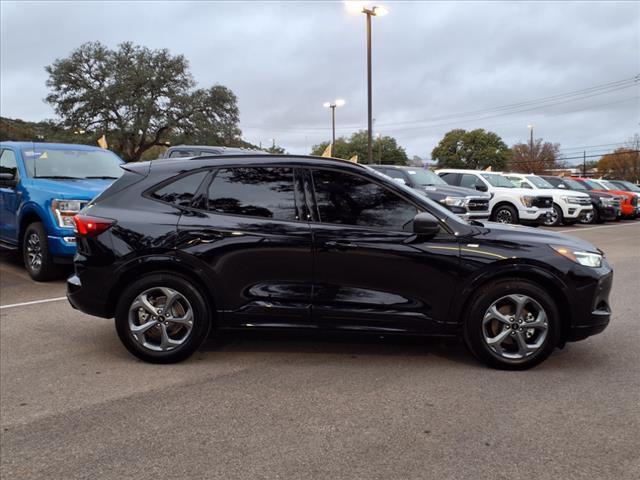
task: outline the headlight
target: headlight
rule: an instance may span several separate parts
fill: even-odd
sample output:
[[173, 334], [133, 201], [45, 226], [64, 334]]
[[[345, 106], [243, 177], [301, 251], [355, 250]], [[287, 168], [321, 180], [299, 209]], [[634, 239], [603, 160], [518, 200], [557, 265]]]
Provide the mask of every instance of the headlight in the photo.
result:
[[533, 203], [533, 202], [536, 197], [532, 196], [528, 196], [526, 195], [520, 197], [521, 202], [527, 207], [532, 207]]
[[569, 247], [564, 246], [550, 245], [554, 250], [561, 255], [579, 264], [596, 268], [601, 267], [603, 257], [601, 254], [597, 253], [575, 250]]
[[602, 197], [601, 196], [599, 200], [602, 205], [609, 206], [613, 206], [615, 201], [615, 199], [611, 197], [606, 197], [608, 198]]
[[454, 197], [448, 196], [442, 201], [448, 206], [464, 207], [466, 203], [466, 199], [463, 197]]
[[580, 197], [574, 196], [564, 196], [562, 197], [561, 197], [563, 201], [569, 204], [580, 204]]
[[79, 200], [72, 200], [54, 199], [51, 203], [51, 208], [59, 226], [63, 228], [74, 228], [74, 223], [73, 216], [80, 212], [85, 201]]

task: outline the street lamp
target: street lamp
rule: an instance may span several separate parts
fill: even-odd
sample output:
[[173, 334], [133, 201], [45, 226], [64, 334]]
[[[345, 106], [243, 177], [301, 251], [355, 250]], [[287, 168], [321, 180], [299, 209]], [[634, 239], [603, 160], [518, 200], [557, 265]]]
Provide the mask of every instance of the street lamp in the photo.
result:
[[326, 102], [322, 105], [326, 108], [330, 108], [332, 112], [332, 146], [336, 145], [335, 144], [335, 111], [336, 107], [340, 107], [346, 104], [345, 100], [341, 99], [337, 99], [333, 102]]
[[368, 7], [362, 2], [346, 2], [347, 8], [350, 11], [355, 12], [358, 7], [360, 13], [366, 14], [367, 36], [367, 77], [368, 99], [368, 163], [373, 163], [372, 138], [372, 78], [371, 55], [371, 16], [381, 16], [385, 15], [389, 12], [387, 8], [380, 6], [374, 6]]
[[533, 134], [534, 126], [531, 124], [527, 125], [527, 127], [530, 131], [530, 160], [533, 165], [534, 158], [533, 149]]

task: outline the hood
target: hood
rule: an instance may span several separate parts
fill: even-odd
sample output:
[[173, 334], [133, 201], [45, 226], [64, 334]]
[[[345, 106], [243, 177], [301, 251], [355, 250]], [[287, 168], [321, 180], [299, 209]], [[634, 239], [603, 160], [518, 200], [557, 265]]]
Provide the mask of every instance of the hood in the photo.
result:
[[541, 193], [548, 192], [554, 196], [567, 196], [584, 197], [586, 198], [590, 196], [587, 193], [570, 190], [564, 189], [557, 189], [538, 189], [534, 191]]
[[536, 196], [540, 197], [541, 196], [553, 197], [551, 193], [545, 193], [552, 190], [537, 190], [526, 188], [520, 188], [516, 187], [512, 188], [500, 187], [493, 187], [490, 189], [499, 192], [509, 192], [512, 194], [521, 195]]
[[418, 187], [414, 188], [421, 193], [432, 192], [442, 194], [446, 196], [459, 197], [470, 197], [491, 199], [491, 195], [487, 193], [464, 187], [445, 185], [431, 185], [433, 186]]
[[532, 227], [527, 227], [519, 225], [508, 225], [500, 223], [490, 222], [481, 222], [484, 226], [479, 228], [478, 235], [488, 240], [492, 240], [507, 243], [516, 243], [520, 245], [533, 244], [562, 245], [590, 252], [599, 252], [599, 249], [592, 244], [582, 239], [573, 236]]
[[46, 192], [50, 193], [52, 198], [72, 199], [83, 200], [91, 200], [111, 185], [116, 180], [112, 179], [57, 179], [31, 178], [32, 186], [42, 192]]

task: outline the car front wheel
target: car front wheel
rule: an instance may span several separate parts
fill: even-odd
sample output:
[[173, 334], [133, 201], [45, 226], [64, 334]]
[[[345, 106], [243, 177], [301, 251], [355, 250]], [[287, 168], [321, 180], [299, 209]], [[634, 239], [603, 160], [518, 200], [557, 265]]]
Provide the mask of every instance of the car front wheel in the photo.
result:
[[172, 274], [153, 274], [142, 278], [126, 288], [118, 303], [115, 321], [118, 335], [125, 347], [134, 355], [143, 360], [153, 363], [173, 363], [181, 361], [193, 354], [207, 336], [210, 326], [210, 313], [203, 295], [191, 282], [180, 276]]
[[513, 207], [509, 205], [499, 205], [495, 210], [493, 214], [493, 221], [500, 223], [511, 224], [518, 224], [518, 215], [517, 210]]
[[23, 236], [22, 250], [24, 265], [31, 278], [37, 281], [46, 281], [51, 279], [60, 274], [60, 267], [54, 263], [53, 257], [50, 252], [45, 228], [41, 222], [34, 222], [27, 227]]
[[510, 370], [521, 370], [531, 368], [544, 360], [551, 354], [558, 343], [560, 332], [560, 321], [555, 301], [542, 289], [532, 282], [516, 279], [505, 279], [489, 285], [481, 289], [472, 300], [464, 326], [464, 339], [471, 352], [480, 360], [491, 367]]

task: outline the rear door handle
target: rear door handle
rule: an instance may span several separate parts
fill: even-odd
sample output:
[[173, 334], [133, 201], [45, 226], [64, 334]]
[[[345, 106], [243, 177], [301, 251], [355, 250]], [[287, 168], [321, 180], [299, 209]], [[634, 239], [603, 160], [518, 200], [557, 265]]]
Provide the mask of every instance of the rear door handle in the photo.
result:
[[345, 241], [328, 241], [323, 244], [325, 248], [329, 249], [344, 250], [350, 249], [359, 247], [358, 246], [358, 245], [354, 243]]

